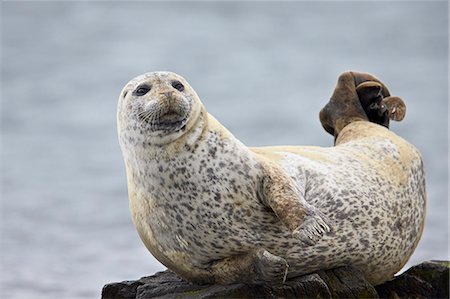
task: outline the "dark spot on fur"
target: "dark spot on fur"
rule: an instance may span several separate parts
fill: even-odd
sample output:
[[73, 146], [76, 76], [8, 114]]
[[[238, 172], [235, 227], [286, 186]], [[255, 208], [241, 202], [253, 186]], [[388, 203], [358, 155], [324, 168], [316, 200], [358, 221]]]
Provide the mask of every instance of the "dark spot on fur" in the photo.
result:
[[215, 192], [214, 195], [214, 199], [215, 201], [220, 202], [221, 198], [221, 194], [219, 192]]
[[374, 218], [371, 222], [372, 226], [377, 226], [380, 221], [380, 220], [378, 216], [374, 217]]

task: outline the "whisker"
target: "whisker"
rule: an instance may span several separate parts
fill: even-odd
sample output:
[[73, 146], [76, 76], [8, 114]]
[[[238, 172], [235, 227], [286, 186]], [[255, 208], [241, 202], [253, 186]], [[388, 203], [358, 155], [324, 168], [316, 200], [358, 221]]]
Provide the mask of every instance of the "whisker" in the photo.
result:
[[148, 121], [148, 120], [152, 113], [151, 111], [141, 110], [134, 114], [138, 117], [137, 118], [140, 125], [141, 123], [141, 125]]

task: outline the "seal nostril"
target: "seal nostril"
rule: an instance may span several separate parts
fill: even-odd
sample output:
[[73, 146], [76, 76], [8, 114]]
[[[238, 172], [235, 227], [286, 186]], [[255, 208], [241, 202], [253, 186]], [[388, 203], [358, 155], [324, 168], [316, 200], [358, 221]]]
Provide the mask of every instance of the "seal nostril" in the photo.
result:
[[173, 92], [171, 91], [166, 91], [168, 92], [163, 92], [162, 95], [163, 95], [167, 98], [170, 99], [172, 96]]

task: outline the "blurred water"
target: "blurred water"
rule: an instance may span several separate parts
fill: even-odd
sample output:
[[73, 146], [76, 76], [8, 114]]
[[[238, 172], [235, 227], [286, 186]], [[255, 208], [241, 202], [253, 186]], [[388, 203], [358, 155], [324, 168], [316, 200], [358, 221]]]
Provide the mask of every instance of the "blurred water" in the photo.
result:
[[2, 298], [77, 298], [98, 297], [103, 284], [147, 275], [164, 268], [145, 249], [135, 232], [129, 216], [124, 168], [116, 137], [115, 120], [116, 102], [120, 89], [131, 78], [147, 71], [172, 70], [185, 76], [198, 93], [209, 111], [247, 145], [292, 144], [332, 145], [332, 140], [320, 127], [318, 112], [329, 97], [340, 72], [351, 69], [374, 73], [388, 83], [393, 93], [404, 98], [408, 107], [407, 120], [392, 126], [393, 130], [417, 146], [423, 152], [428, 176], [428, 216], [424, 236], [409, 265], [428, 259], [448, 259], [448, 73], [448, 2], [425, 2], [232, 2], [228, 3], [90, 2], [2, 2], [2, 61], [1, 156], [2, 160], [1, 277]]

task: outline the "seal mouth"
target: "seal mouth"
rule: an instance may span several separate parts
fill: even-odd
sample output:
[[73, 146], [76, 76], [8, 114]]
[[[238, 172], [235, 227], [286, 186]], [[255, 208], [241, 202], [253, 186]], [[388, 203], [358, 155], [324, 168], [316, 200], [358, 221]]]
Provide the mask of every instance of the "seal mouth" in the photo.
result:
[[175, 95], [163, 95], [165, 96], [150, 98], [153, 100], [138, 103], [136, 116], [141, 126], [143, 126], [144, 131], [153, 132], [159, 131], [163, 134], [170, 134], [184, 129], [189, 121], [192, 107], [191, 101], [188, 97], [184, 97]]
[[160, 130], [164, 130], [173, 129], [181, 127], [185, 123], [186, 117], [174, 112], [169, 112], [161, 117], [157, 122], [152, 124], [154, 128], [156, 128]]
[[155, 120], [145, 116], [146, 115], [139, 115], [140, 120], [150, 126], [152, 131], [171, 131], [178, 130], [182, 128], [186, 125], [187, 120], [186, 116], [181, 114], [174, 111], [169, 111], [161, 116]]

